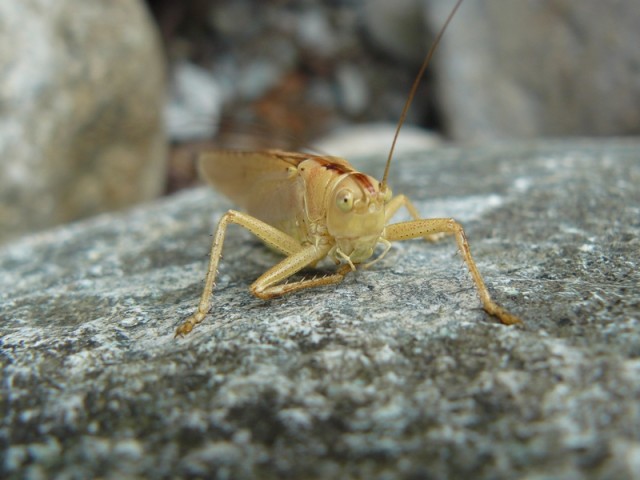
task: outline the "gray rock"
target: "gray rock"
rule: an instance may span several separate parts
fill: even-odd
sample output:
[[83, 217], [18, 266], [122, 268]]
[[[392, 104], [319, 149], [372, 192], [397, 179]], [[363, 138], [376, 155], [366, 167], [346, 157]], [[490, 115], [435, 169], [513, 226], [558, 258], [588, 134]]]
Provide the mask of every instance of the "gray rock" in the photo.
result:
[[223, 103], [223, 93], [214, 76], [207, 70], [186, 62], [174, 66], [172, 74], [168, 101], [165, 108], [166, 129], [169, 137], [172, 141], [181, 142], [192, 140], [211, 139], [214, 135], [217, 129]]
[[349, 115], [356, 116], [360, 114], [364, 111], [371, 100], [368, 86], [360, 69], [356, 68], [349, 64], [344, 64], [336, 69], [336, 79], [340, 94], [340, 103], [342, 107]]
[[313, 50], [322, 56], [329, 57], [336, 55], [339, 51], [339, 44], [336, 33], [333, 28], [325, 11], [321, 4], [314, 7], [310, 7], [298, 12], [295, 25], [296, 39], [302, 47]]
[[[440, 100], [449, 131], [455, 138], [467, 141], [494, 140], [498, 138], [532, 138], [542, 136], [639, 134], [640, 130], [640, 72], [640, 51], [637, 47], [640, 42], [640, 2], [586, 0], [581, 2], [568, 2], [564, 0], [505, 2], [501, 0], [489, 0], [482, 2], [469, 1], [463, 4], [445, 35], [440, 50], [434, 59]], [[440, 29], [452, 2], [425, 2], [432, 31]]]
[[[397, 128], [397, 124], [385, 123], [367, 123], [353, 126], [345, 126], [321, 138], [314, 142], [314, 148], [320, 152], [345, 158], [351, 158], [365, 156], [373, 156], [389, 150], [391, 140]], [[417, 151], [424, 152], [432, 148], [442, 145], [442, 140], [437, 134], [413, 125], [403, 125], [395, 151], [395, 153]]]
[[161, 114], [164, 97], [164, 70], [157, 35], [141, 1], [87, 2], [80, 0], [0, 2], [0, 242], [20, 234], [107, 210], [120, 208], [155, 197], [164, 187], [165, 144]]
[[427, 31], [427, 25], [424, 13], [425, 6], [423, 0], [398, 0], [394, 2], [390, 2], [383, 0], [370, 0], [361, 4], [361, 13], [362, 22], [368, 36], [374, 41], [376, 46], [395, 58], [404, 60], [410, 64], [420, 64], [425, 56], [424, 41]]
[[[4, 477], [112, 478], [196, 476], [230, 478], [639, 478], [640, 306], [638, 253], [640, 244], [640, 143], [616, 141], [503, 146], [471, 150], [443, 149], [398, 157], [390, 181], [396, 192], [408, 194], [425, 216], [455, 216], [464, 223], [475, 257], [496, 299], [526, 321], [522, 327], [504, 327], [483, 313], [469, 277], [450, 239], [433, 245], [418, 241], [400, 243], [374, 268], [351, 274], [342, 284], [264, 302], [249, 295], [247, 285], [279, 259], [241, 229], [230, 228], [211, 315], [185, 339], [173, 339], [174, 328], [193, 310], [201, 290], [212, 226], [229, 204], [209, 189], [197, 189], [121, 214], [109, 214], [28, 237], [0, 249], [1, 415], [2, 473]], [[370, 159], [367, 171], [380, 176], [384, 158]]]

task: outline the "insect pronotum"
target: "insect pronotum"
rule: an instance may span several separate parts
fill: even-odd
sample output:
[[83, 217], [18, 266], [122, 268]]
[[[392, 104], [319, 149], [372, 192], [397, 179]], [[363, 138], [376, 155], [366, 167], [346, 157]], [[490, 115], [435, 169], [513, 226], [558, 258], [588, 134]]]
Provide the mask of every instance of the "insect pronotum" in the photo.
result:
[[[214, 151], [201, 154], [198, 168], [205, 179], [247, 212], [230, 210], [222, 216], [214, 233], [205, 285], [196, 311], [177, 328], [176, 336], [187, 334], [206, 317], [211, 307], [211, 299], [227, 228], [232, 223], [247, 229], [266, 244], [286, 257], [258, 278], [250, 287], [252, 293], [262, 299], [269, 299], [300, 290], [339, 283], [351, 271], [371, 258], [377, 245], [382, 243], [384, 250], [376, 259], [364, 264], [364, 268], [381, 259], [389, 249], [392, 242], [422, 237], [432, 241], [444, 234], [452, 234], [477, 288], [484, 310], [506, 324], [520, 323], [519, 319], [494, 302], [474, 261], [462, 226], [452, 218], [421, 219], [412, 203], [402, 194], [394, 196], [386, 183], [398, 134], [422, 76], [444, 32], [463, 0], [458, 0], [430, 49], [415, 80], [401, 115], [389, 153], [382, 181], [357, 171], [343, 158], [272, 150], [248, 152], [236, 151]], [[325, 257], [331, 257], [339, 267], [335, 273], [318, 278], [287, 282], [287, 279], [305, 267], [314, 266]], [[414, 220], [388, 225], [393, 215], [404, 206]]]

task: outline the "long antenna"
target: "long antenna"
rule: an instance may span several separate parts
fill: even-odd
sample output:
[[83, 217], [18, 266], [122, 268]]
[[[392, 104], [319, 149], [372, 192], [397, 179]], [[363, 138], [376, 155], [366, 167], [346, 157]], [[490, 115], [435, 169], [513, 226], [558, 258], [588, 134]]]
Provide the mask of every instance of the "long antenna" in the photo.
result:
[[415, 95], [417, 88], [432, 57], [447, 27], [461, 4], [463, 0], [458, 0], [448, 17], [445, 23], [437, 35], [425, 58], [419, 71], [413, 83], [410, 93], [404, 106], [397, 126], [388, 157], [382, 181], [382, 189], [385, 189], [387, 185], [387, 180], [394, 151], [400, 130], [405, 120], [409, 108]]

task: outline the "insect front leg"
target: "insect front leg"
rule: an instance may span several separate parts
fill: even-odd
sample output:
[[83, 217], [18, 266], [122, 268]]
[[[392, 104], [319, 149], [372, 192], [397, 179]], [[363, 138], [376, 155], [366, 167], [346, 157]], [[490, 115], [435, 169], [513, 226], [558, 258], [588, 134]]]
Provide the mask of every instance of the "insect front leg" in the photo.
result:
[[[414, 220], [421, 220], [420, 216], [417, 210], [410, 200], [404, 194], [400, 194], [393, 197], [385, 207], [385, 223], [388, 223], [395, 214], [401, 207], [405, 207]], [[435, 242], [446, 236], [449, 232], [437, 232], [439, 233], [429, 234], [424, 236], [424, 239], [430, 242]]]
[[311, 288], [339, 283], [351, 269], [348, 264], [341, 266], [335, 274], [327, 275], [317, 278], [307, 279], [289, 283], [280, 283], [299, 271], [303, 268], [314, 264], [326, 256], [331, 247], [329, 246], [322, 246], [310, 245], [304, 247], [298, 252], [286, 258], [259, 277], [251, 286], [252, 293], [258, 297], [264, 299], [269, 299], [304, 289]]
[[497, 317], [503, 324], [510, 325], [522, 322], [519, 318], [510, 313], [493, 301], [488, 291], [481, 275], [471, 255], [470, 248], [463, 229], [461, 225], [453, 219], [440, 218], [438, 219], [421, 219], [389, 225], [385, 228], [385, 238], [390, 241], [400, 241], [441, 233], [454, 234], [459, 249], [476, 285], [484, 310], [491, 315]]
[[185, 322], [176, 329], [176, 336], [184, 335], [190, 332], [196, 324], [200, 323], [208, 313], [211, 306], [211, 297], [215, 282], [218, 264], [221, 256], [227, 226], [232, 223], [242, 226], [258, 237], [269, 246], [286, 255], [293, 255], [303, 249], [302, 245], [289, 235], [249, 215], [230, 209], [220, 220], [216, 229], [211, 247], [209, 264], [204, 287], [198, 307], [196, 312], [185, 320]]

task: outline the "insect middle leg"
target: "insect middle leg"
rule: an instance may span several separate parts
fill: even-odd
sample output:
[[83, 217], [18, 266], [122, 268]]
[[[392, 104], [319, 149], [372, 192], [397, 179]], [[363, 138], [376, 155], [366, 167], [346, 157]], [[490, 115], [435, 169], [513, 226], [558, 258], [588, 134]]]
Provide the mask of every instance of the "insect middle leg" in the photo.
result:
[[522, 322], [519, 318], [510, 313], [493, 301], [481, 275], [471, 255], [470, 248], [462, 226], [454, 220], [449, 218], [440, 218], [436, 219], [421, 219], [389, 225], [385, 228], [385, 238], [390, 241], [401, 241], [440, 233], [453, 234], [459, 249], [476, 285], [484, 310], [491, 315], [496, 317], [504, 324], [509, 325]]

